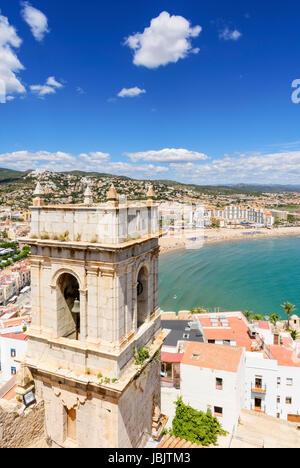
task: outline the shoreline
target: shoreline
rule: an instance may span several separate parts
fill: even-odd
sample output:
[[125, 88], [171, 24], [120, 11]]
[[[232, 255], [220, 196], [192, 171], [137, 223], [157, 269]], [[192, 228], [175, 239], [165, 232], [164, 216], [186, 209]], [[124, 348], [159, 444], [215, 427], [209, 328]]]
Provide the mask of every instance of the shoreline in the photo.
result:
[[[223, 242], [245, 240], [270, 238], [295, 236], [300, 235], [300, 227], [284, 227], [270, 230], [266, 228], [261, 228], [252, 232], [242, 228], [232, 229], [224, 229], [220, 228], [214, 229], [209, 229], [205, 230], [205, 238], [203, 244], [203, 246], [210, 244]], [[159, 239], [160, 249], [160, 256], [172, 251], [186, 249], [185, 241], [181, 238], [167, 237], [163, 237]]]

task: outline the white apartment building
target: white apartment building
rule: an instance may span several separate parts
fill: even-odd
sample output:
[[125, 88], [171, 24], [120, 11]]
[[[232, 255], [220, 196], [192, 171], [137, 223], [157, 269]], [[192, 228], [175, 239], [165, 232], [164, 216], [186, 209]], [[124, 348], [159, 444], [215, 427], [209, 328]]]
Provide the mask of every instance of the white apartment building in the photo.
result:
[[180, 364], [181, 384], [181, 393], [184, 403], [204, 412], [210, 411], [213, 416], [217, 417], [223, 428], [231, 433], [237, 425], [241, 409], [244, 405], [244, 395], [245, 361], [245, 351], [241, 348], [204, 343], [190, 342], [187, 346]]
[[272, 226], [274, 223], [274, 218], [266, 213], [261, 209], [249, 208], [251, 209], [246, 209], [239, 206], [229, 206], [222, 210], [213, 210], [213, 215], [214, 217], [226, 219], [228, 221], [248, 222], [253, 223], [260, 225], [267, 226]]
[[0, 388], [12, 378], [18, 372], [19, 365], [14, 359], [19, 359], [25, 354], [27, 347], [27, 336], [23, 333], [19, 331], [12, 331], [12, 332], [7, 329], [6, 333], [1, 332], [0, 337]]
[[[286, 336], [279, 338], [269, 330], [269, 336], [259, 334], [263, 353], [246, 353], [246, 372], [245, 387], [246, 395], [245, 400], [246, 408], [265, 413], [271, 416], [294, 422], [300, 422], [300, 350], [290, 337]], [[279, 340], [282, 344], [277, 344]]]

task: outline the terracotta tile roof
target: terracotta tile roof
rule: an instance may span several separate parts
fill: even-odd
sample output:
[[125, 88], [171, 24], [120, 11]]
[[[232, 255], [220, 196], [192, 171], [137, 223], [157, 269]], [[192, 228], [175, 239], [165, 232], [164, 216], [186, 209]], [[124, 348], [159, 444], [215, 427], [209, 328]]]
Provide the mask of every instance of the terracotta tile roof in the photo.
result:
[[247, 351], [251, 351], [251, 346], [253, 341], [250, 337], [248, 333], [248, 326], [245, 320], [236, 316], [229, 317], [231, 316], [226, 315], [228, 323], [228, 327], [223, 327], [219, 321], [219, 327], [211, 327], [211, 320], [207, 317], [198, 317], [203, 327], [204, 333], [207, 339], [212, 340], [229, 340], [236, 341], [236, 346], [245, 348]]
[[172, 448], [176, 449], [183, 448], [204, 448], [201, 446], [196, 444], [185, 440], [186, 439], [175, 438], [174, 436], [170, 436], [170, 434], [166, 434], [168, 435], [165, 435], [160, 443], [157, 448], [167, 449], [168, 448]]
[[28, 336], [22, 333], [9, 333], [5, 334], [0, 334], [0, 338], [5, 338], [17, 340], [23, 341], [27, 341], [28, 340]]
[[17, 385], [16, 385], [10, 389], [6, 394], [2, 396], [2, 399], [4, 399], [9, 401], [15, 398], [16, 396], [16, 391], [15, 391], [17, 387]]
[[180, 363], [183, 357], [183, 353], [175, 353], [161, 352], [161, 360], [162, 362], [173, 363]]
[[12, 327], [20, 325], [22, 325], [23, 322], [25, 322], [24, 318], [19, 318], [17, 319], [3, 320], [3, 324], [4, 328], [8, 327]]
[[208, 317], [199, 317], [199, 321], [200, 321], [203, 327], [211, 327], [212, 325], [211, 319]]
[[261, 329], [269, 330], [270, 328], [270, 323], [265, 321], [254, 321], [252, 322], [258, 324], [258, 327]]
[[229, 372], [237, 372], [243, 353], [241, 348], [223, 345], [217, 345], [205, 343], [194, 342], [190, 342], [185, 351], [181, 364], [197, 366], [197, 367], [221, 370]]
[[236, 340], [236, 336], [234, 332], [231, 328], [204, 328], [203, 330], [206, 338], [209, 340], [230, 340], [234, 341]]
[[296, 351], [283, 346], [277, 345], [271, 345], [267, 347], [270, 351], [274, 359], [277, 360], [279, 366], [283, 366], [300, 367], [300, 356], [297, 356]]

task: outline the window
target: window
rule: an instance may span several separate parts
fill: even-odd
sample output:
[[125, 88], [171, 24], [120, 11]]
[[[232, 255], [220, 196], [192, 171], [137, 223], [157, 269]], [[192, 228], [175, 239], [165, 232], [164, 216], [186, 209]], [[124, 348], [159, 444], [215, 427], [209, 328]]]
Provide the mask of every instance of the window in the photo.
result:
[[286, 385], [291, 386], [293, 385], [293, 379], [291, 378], [287, 378], [286, 381]]
[[214, 407], [214, 415], [217, 417], [222, 417], [223, 415], [223, 408], [219, 407]]
[[12, 358], [15, 358], [16, 356], [16, 350], [15, 349], [11, 349], [11, 352], [10, 353]]
[[16, 375], [16, 368], [15, 367], [11, 367], [11, 375]]
[[292, 404], [292, 398], [290, 397], [286, 397], [286, 401], [285, 399], [286, 404]]
[[215, 340], [210, 340], [209, 338], [208, 343], [211, 344], [215, 344]]
[[260, 389], [262, 389], [263, 385], [262, 378], [261, 376], [256, 376], [255, 379], [255, 388]]
[[221, 390], [223, 389], [223, 379], [221, 378], [216, 378], [216, 389]]
[[223, 340], [223, 345], [228, 345], [229, 347], [231, 343], [230, 340]]
[[279, 404], [281, 400], [280, 401], [280, 396], [277, 396], [277, 403]]
[[281, 383], [281, 379], [279, 376], [277, 379], [277, 385], [280, 385]]

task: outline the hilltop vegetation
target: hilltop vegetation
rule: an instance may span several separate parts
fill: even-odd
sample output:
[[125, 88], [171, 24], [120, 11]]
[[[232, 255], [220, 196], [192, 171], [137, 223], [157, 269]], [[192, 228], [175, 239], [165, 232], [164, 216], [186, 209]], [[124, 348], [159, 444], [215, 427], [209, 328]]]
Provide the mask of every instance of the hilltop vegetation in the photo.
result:
[[[46, 191], [45, 199], [46, 203], [67, 203], [71, 204], [82, 203], [87, 180], [92, 181], [92, 189], [95, 203], [106, 201], [106, 194], [113, 182], [118, 192], [129, 199], [145, 199], [146, 194], [149, 184], [153, 184], [157, 200], [181, 201], [200, 201], [207, 204], [213, 204], [220, 207], [230, 204], [246, 204], [260, 197], [269, 198], [266, 194], [267, 186], [249, 186], [241, 184], [237, 186], [221, 186], [185, 184], [170, 180], [136, 180], [128, 177], [94, 172], [88, 173], [77, 170], [57, 173], [53, 172], [29, 171], [22, 172], [8, 169], [0, 168], [0, 205], [10, 205], [21, 208], [27, 208], [32, 204], [33, 192], [39, 179]], [[275, 205], [282, 204], [281, 200], [283, 187], [280, 187]], [[274, 192], [276, 186], [269, 186], [270, 194]], [[292, 196], [288, 190], [284, 198], [286, 203], [286, 197]]]

